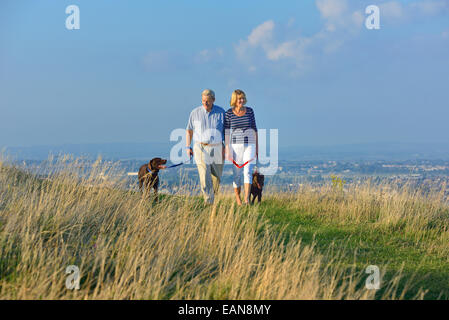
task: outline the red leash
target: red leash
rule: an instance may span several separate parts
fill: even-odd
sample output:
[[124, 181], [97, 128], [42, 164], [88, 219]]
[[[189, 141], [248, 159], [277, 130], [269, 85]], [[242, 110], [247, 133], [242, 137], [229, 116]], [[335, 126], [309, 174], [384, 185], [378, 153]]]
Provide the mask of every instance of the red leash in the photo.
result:
[[246, 166], [247, 164], [256, 159], [256, 157], [253, 158], [246, 162], [242, 165], [237, 164], [233, 158], [232, 160], [233, 164], [238, 168], [240, 169]]

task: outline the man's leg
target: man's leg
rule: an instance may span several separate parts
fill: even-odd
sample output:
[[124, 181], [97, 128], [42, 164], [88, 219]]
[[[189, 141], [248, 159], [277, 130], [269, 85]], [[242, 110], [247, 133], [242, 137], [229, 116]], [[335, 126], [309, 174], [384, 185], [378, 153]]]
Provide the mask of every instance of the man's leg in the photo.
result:
[[214, 194], [218, 194], [220, 185], [220, 182], [222, 174], [224, 164], [223, 162], [222, 153], [223, 149], [221, 145], [213, 147], [213, 152], [212, 150], [211, 159], [212, 157], [213, 161], [211, 164], [211, 176], [213, 185], [214, 193]]
[[211, 170], [213, 187], [215, 195], [216, 194], [218, 194], [220, 185], [220, 182], [222, 174], [223, 168], [223, 164], [217, 164], [215, 163], [211, 165]]
[[200, 182], [200, 186], [204, 199], [206, 203], [213, 203], [214, 199], [214, 195], [212, 189], [211, 171], [211, 167], [205, 159], [206, 155], [206, 151], [199, 144], [195, 144], [194, 149], [194, 155], [195, 161], [197, 165]]

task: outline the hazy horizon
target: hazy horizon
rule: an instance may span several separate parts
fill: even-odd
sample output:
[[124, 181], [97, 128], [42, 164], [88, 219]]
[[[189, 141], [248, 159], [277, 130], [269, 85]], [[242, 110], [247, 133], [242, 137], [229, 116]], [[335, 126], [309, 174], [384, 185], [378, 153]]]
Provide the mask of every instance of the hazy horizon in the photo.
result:
[[[393, 143], [386, 143], [344, 144], [338, 145], [311, 145], [279, 146], [279, 160], [325, 160], [391, 160], [438, 159], [444, 160], [449, 158], [449, 142], [443, 143]], [[13, 146], [0, 148], [2, 154], [12, 156], [24, 160], [46, 160], [49, 155], [68, 154], [76, 156], [87, 156], [94, 159], [100, 155], [107, 159], [147, 159], [158, 156], [169, 158], [171, 149], [179, 142], [174, 142], [128, 142], [73, 144], [45, 145], [22, 147]]]

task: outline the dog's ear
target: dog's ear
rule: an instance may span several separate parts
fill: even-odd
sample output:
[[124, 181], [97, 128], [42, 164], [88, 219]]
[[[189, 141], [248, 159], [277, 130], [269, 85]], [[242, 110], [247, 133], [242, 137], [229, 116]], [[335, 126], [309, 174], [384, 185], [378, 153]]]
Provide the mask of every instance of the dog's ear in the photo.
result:
[[148, 164], [148, 166], [151, 171], [155, 169], [156, 167], [154, 161], [155, 163], [155, 158], [151, 160]]

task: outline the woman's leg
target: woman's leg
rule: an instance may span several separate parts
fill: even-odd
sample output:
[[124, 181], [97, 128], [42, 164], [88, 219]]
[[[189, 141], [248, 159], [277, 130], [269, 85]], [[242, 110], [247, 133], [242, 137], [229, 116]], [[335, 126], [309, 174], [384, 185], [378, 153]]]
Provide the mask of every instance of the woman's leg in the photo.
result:
[[235, 195], [236, 197], [236, 201], [239, 206], [243, 204], [242, 203], [240, 197], [241, 188], [239, 186], [238, 188], [234, 188]]
[[245, 204], [249, 204], [250, 196], [250, 192], [251, 184], [247, 183], [244, 183], [245, 195], [244, 202]]
[[[244, 186], [245, 196], [244, 201], [247, 205], [249, 202], [251, 185], [252, 183], [252, 173], [254, 165], [255, 164], [253, 164], [255, 160], [253, 160], [244, 167]], [[244, 151], [243, 160], [244, 162], [249, 161], [255, 157], [255, 146], [254, 144], [250, 144], [246, 146], [245, 147]]]
[[[234, 164], [233, 166], [233, 185], [237, 204], [240, 205], [242, 204], [240, 197], [242, 180], [241, 177], [242, 173], [240, 168], [237, 168]], [[232, 144], [231, 147], [233, 158], [238, 164], [243, 158], [243, 146], [241, 145], [236, 144]]]

